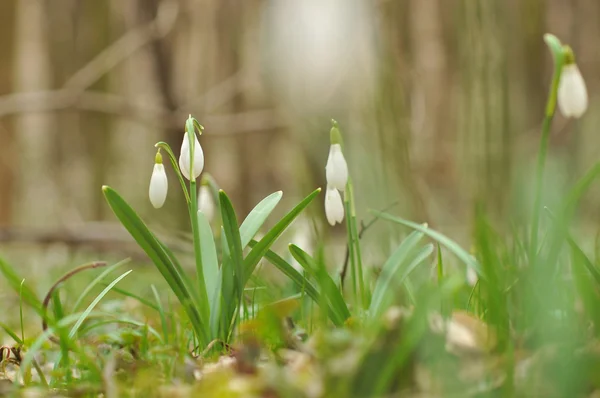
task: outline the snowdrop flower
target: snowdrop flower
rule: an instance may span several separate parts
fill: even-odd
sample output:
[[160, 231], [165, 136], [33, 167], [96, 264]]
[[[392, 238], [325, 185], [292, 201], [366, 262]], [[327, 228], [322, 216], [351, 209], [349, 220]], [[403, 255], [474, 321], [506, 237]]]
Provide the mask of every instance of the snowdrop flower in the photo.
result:
[[[186, 130], [182, 143], [179, 161], [180, 170], [185, 177], [189, 180], [195, 179], [202, 173], [204, 165], [204, 157], [202, 149], [195, 133], [193, 133], [195, 142], [194, 145], [194, 157], [193, 164], [190, 160], [190, 150], [188, 133]], [[190, 170], [193, 170], [193, 175], [191, 174]]]
[[328, 222], [332, 227], [337, 223], [341, 224], [344, 218], [344, 207], [341, 196], [337, 189], [331, 186], [328, 186], [326, 191], [325, 202], [325, 211]]
[[326, 166], [326, 172], [327, 184], [343, 192], [345, 189], [348, 179], [348, 171], [347, 164], [342, 151], [341, 142], [341, 135], [337, 126], [337, 122], [332, 121], [333, 125], [330, 132], [330, 142], [331, 144], [328, 158]]
[[342, 149], [340, 144], [331, 144], [328, 160], [326, 166], [326, 173], [327, 183], [337, 189], [343, 192], [348, 180], [348, 173], [347, 164], [343, 154]]
[[215, 204], [212, 195], [208, 186], [204, 184], [200, 186], [198, 193], [198, 207], [199, 211], [202, 211], [209, 221], [213, 219], [215, 211]]
[[588, 103], [588, 96], [585, 82], [574, 60], [572, 51], [568, 46], [565, 50], [565, 64], [562, 70], [558, 90], [558, 105], [561, 112], [565, 117], [571, 117], [578, 118], [582, 116], [587, 109]]
[[162, 162], [162, 157], [159, 150], [156, 155], [155, 159], [155, 163], [153, 171], [150, 182], [149, 191], [149, 197], [150, 201], [154, 207], [158, 209], [162, 207], [166, 199], [168, 190], [168, 182], [167, 177], [164, 166]]

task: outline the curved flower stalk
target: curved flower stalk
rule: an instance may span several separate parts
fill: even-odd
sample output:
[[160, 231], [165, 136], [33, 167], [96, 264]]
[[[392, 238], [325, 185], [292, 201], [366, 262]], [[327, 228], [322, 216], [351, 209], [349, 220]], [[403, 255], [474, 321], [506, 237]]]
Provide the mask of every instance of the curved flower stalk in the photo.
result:
[[149, 197], [150, 201], [155, 208], [160, 208], [163, 206], [167, 196], [168, 190], [168, 181], [161, 155], [159, 150], [155, 157], [155, 163], [152, 175], [150, 180], [149, 193]]
[[558, 106], [562, 114], [566, 117], [580, 118], [585, 112], [588, 106], [588, 96], [585, 82], [580, 71], [575, 61], [574, 55], [570, 47], [564, 46], [565, 58], [565, 63], [562, 70], [558, 90]]

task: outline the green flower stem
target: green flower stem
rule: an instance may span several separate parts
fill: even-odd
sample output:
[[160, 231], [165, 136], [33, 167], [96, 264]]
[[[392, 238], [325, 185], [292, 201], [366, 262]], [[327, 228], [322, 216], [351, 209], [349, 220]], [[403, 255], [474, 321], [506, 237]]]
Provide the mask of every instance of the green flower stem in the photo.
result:
[[178, 161], [169, 145], [162, 141], [155, 144], [155, 147], [163, 149], [167, 154], [172, 164], [174, 170], [177, 175], [183, 190], [185, 196], [186, 202], [189, 207], [190, 201], [190, 196], [187, 189], [184, 179], [179, 168]]
[[547, 34], [544, 38], [553, 55], [554, 61], [554, 72], [546, 107], [545, 115], [542, 127], [542, 136], [540, 142], [540, 147], [537, 161], [535, 182], [536, 186], [532, 220], [529, 258], [530, 264], [534, 264], [536, 259], [537, 253], [539, 226], [543, 185], [544, 169], [547, 155], [549, 135], [552, 121], [556, 108], [558, 88], [561, 74], [564, 62], [564, 52], [562, 44], [555, 36]]
[[350, 178], [346, 187], [345, 197], [346, 205], [346, 213], [350, 242], [352, 266], [353, 285], [356, 290], [357, 283], [359, 296], [357, 298], [357, 302], [361, 303], [363, 309], [368, 306], [364, 283], [364, 279], [362, 259], [359, 236], [357, 225], [355, 206], [353, 191], [353, 186]]
[[352, 222], [350, 215], [351, 215], [351, 207], [349, 191], [346, 191], [344, 195], [344, 204], [347, 223], [347, 237], [349, 253], [351, 276], [351, 280], [352, 290], [353, 296], [355, 300], [355, 304], [359, 303], [358, 296], [357, 288], [356, 267], [356, 263], [355, 252], [353, 242], [353, 236], [351, 224]]

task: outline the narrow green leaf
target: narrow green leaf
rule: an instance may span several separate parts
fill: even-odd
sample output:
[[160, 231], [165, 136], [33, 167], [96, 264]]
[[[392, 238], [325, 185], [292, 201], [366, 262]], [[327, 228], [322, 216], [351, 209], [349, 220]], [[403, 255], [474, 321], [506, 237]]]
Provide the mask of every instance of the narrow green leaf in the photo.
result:
[[220, 283], [219, 278], [219, 267], [217, 253], [214, 238], [210, 224], [204, 213], [198, 210], [198, 222], [201, 246], [202, 246], [202, 262], [204, 269], [204, 274], [206, 287], [206, 291], [208, 295], [209, 306], [211, 314], [210, 316], [212, 319], [212, 312], [215, 297], [213, 293], [216, 286]]
[[166, 318], [165, 313], [159, 294], [154, 285], [151, 285], [151, 289], [153, 293], [156, 303], [161, 321], [161, 324], [163, 332], [164, 338], [164, 342], [165, 344], [169, 344], [169, 340], [168, 325]]
[[288, 213], [253, 247], [244, 260], [245, 274], [247, 279], [251, 275], [260, 260], [264, 256], [275, 241], [293, 221], [312, 201], [320, 192], [320, 187], [310, 194]]
[[371, 303], [369, 308], [369, 312], [373, 318], [378, 318], [380, 315], [385, 295], [388, 294], [393, 282], [395, 282], [396, 274], [402, 266], [406, 266], [411, 258], [410, 255], [416, 247], [419, 242], [425, 235], [421, 232], [413, 231], [410, 235], [403, 240], [398, 247], [386, 261], [382, 267], [381, 274], [378, 279], [374, 290]]
[[83, 292], [79, 296], [72, 308], [71, 312], [76, 312], [81, 304], [84, 298], [91, 292], [93, 288], [101, 282], [104, 278], [115, 270], [115, 269], [130, 261], [127, 259], [114, 264], [107, 268], [92, 281], [91, 283], [87, 284]]
[[322, 286], [321, 290], [322, 294], [325, 294], [329, 301], [333, 310], [338, 315], [338, 323], [341, 319], [341, 324], [350, 317], [350, 313], [343, 297], [340, 291], [331, 277], [327, 272], [326, 268], [322, 265], [317, 264], [315, 260], [311, 256], [296, 245], [290, 244], [289, 249], [293, 257], [306, 269], [311, 271], [316, 277], [318, 281]]
[[241, 238], [236, 215], [231, 202], [223, 190], [219, 191], [219, 197], [221, 210], [221, 214], [223, 222], [223, 230], [228, 243], [229, 253], [236, 278], [236, 291], [241, 295], [246, 282], [243, 256]]
[[102, 299], [115, 285], [132, 272], [132, 270], [129, 270], [118, 277], [101, 292], [90, 304], [77, 320], [73, 326], [69, 333], [69, 338], [73, 338], [76, 334], [79, 328], [88, 316]]
[[418, 224], [390, 214], [372, 210], [369, 211], [377, 217], [391, 221], [411, 228], [421, 232], [438, 242], [449, 250], [468, 266], [474, 269], [481, 279], [485, 279], [485, 275], [481, 266], [474, 257], [465, 250], [457, 243], [441, 233], [431, 229], [424, 225]]
[[253, 238], [280, 201], [283, 195], [282, 191], [273, 193], [265, 198], [255, 206], [245, 219], [240, 227], [240, 232], [242, 248], [245, 248]]
[[109, 205], [119, 220], [149, 257], [163, 276], [182, 305], [188, 316], [196, 333], [207, 344], [208, 334], [206, 328], [209, 321], [203, 322], [199, 311], [200, 305], [197, 300], [188, 277], [183, 272], [175, 257], [150, 231], [138, 215], [125, 201], [118, 193], [108, 186], [103, 186], [103, 192]]

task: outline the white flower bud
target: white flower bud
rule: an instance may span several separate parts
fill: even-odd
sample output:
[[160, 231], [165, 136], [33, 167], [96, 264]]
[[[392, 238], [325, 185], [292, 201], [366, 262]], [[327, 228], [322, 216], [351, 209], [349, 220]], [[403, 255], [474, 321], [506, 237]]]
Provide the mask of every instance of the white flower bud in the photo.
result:
[[[190, 161], [190, 150], [188, 132], [185, 132], [181, 148], [179, 163], [180, 169], [182, 173], [188, 180], [195, 179], [202, 173], [204, 165], [204, 157], [202, 148], [195, 133], [194, 134], [195, 143], [194, 146], [194, 160], [192, 165]], [[194, 175], [189, 171], [193, 170], [193, 174]]]
[[158, 209], [163, 206], [167, 196], [168, 188], [168, 182], [167, 177], [160, 153], [157, 153], [156, 160], [150, 182], [149, 191], [149, 197], [150, 201], [154, 207]]
[[472, 267], [468, 266], [467, 265], [466, 272], [466, 280], [468, 285], [472, 287], [476, 285], [478, 281], [478, 276], [476, 272]]
[[343, 192], [345, 189], [348, 179], [348, 173], [347, 164], [343, 154], [342, 149], [340, 144], [332, 144], [330, 147], [329, 157], [326, 166], [326, 172], [327, 184]]
[[332, 227], [337, 223], [342, 223], [344, 216], [344, 205], [340, 194], [337, 189], [331, 186], [328, 186], [326, 191], [325, 202], [325, 211], [328, 222]]
[[215, 211], [215, 205], [214, 200], [210, 191], [210, 188], [206, 185], [201, 185], [198, 192], [198, 209], [203, 212], [207, 219], [210, 221], [213, 219]]
[[558, 105], [561, 112], [565, 117], [571, 117], [578, 118], [582, 116], [587, 109], [588, 103], [588, 96], [585, 82], [575, 62], [564, 66], [561, 75], [558, 90]]

